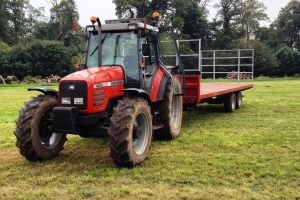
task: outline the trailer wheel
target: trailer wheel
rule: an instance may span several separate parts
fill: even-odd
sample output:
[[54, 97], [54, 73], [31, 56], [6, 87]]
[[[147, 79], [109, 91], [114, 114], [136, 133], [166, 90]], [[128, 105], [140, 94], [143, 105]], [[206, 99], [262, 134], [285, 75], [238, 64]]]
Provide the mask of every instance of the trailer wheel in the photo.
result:
[[227, 94], [225, 97], [224, 108], [226, 112], [234, 112], [236, 108], [236, 95], [234, 93], [230, 93], [231, 94]]
[[51, 96], [47, 95], [40, 95], [33, 98], [29, 101], [25, 103], [23, 108], [19, 110], [19, 116], [16, 121], [16, 128], [14, 134], [16, 137], [16, 145], [20, 150], [20, 154], [28, 160], [32, 161], [48, 159], [52, 158], [56, 156], [63, 150], [63, 146], [66, 140], [66, 134], [54, 133], [51, 132], [52, 119], [53, 115], [53, 108], [57, 105], [57, 101], [56, 97]]
[[109, 139], [110, 155], [114, 162], [118, 167], [133, 167], [137, 164], [141, 163], [147, 156], [149, 151], [152, 138], [152, 118], [149, 105], [147, 101], [142, 98], [125, 98], [119, 101], [118, 105], [114, 109], [114, 113], [110, 119], [111, 123], [108, 133], [109, 135]]
[[243, 92], [239, 91], [235, 93], [236, 97], [236, 109], [240, 109], [242, 106], [242, 93]]
[[[158, 118], [157, 123], [163, 125], [163, 127], [154, 131], [155, 137], [158, 139], [171, 139], [175, 138], [179, 136], [181, 127], [182, 119], [183, 106], [182, 105], [182, 96], [174, 96], [173, 93], [173, 88], [172, 84], [171, 79], [169, 79], [166, 85], [165, 91], [164, 98], [162, 102], [158, 104], [159, 117]], [[178, 79], [174, 77], [175, 87], [178, 93], [182, 92], [181, 91], [181, 85]]]

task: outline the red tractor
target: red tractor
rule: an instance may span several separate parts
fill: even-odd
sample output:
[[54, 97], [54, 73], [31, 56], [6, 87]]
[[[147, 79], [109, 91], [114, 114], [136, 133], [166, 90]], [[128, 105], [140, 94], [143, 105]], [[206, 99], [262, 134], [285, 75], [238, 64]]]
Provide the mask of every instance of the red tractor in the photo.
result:
[[[105, 24], [101, 24], [99, 18], [91, 17], [92, 25], [86, 26], [87, 47], [85, 53], [85, 63], [80, 65], [79, 70], [61, 79], [58, 91], [46, 88], [28, 88], [42, 93], [28, 101], [20, 111], [19, 117], [16, 121], [16, 129], [14, 133], [17, 139], [16, 144], [22, 156], [31, 161], [50, 159], [58, 155], [63, 149], [67, 134], [74, 134], [84, 137], [109, 136], [110, 155], [118, 167], [132, 167], [140, 163], [147, 157], [154, 132], [156, 138], [172, 139], [178, 136], [180, 132], [182, 117], [182, 96], [184, 92], [184, 70], [182, 66], [172, 27], [159, 31], [154, 22], [147, 24], [144, 19], [129, 19], [107, 20]], [[69, 37], [65, 37], [65, 45], [69, 44]], [[164, 56], [163, 52], [169, 55], [177, 55], [172, 57]], [[160, 41], [170, 41], [165, 43]]]

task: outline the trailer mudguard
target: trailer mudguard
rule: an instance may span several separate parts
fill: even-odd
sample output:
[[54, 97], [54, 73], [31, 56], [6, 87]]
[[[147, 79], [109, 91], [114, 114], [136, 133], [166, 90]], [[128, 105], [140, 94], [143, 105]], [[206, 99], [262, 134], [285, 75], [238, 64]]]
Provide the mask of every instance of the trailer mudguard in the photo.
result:
[[31, 91], [38, 91], [44, 94], [45, 95], [49, 95], [58, 97], [58, 91], [55, 90], [50, 88], [41, 88], [37, 87], [35, 88], [29, 88], [26, 90]]

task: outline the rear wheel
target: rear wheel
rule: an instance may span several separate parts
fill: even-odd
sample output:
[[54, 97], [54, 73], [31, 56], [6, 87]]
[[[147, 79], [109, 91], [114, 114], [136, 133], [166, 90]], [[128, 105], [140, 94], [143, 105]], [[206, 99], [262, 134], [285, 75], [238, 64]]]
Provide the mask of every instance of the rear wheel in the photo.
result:
[[61, 150], [63, 150], [63, 146], [66, 140], [66, 134], [54, 133], [51, 131], [52, 127], [53, 107], [57, 106], [57, 101], [56, 97], [51, 96], [47, 95], [38, 95], [40, 96], [34, 97], [29, 101], [27, 103], [26, 101], [24, 107], [20, 111], [19, 116], [16, 121], [16, 128], [14, 132], [17, 139], [16, 145], [20, 150], [20, 154], [26, 158], [26, 159], [31, 161], [49, 159], [54, 157], [58, 155]]
[[242, 106], [242, 93], [243, 92], [239, 91], [235, 93], [236, 97], [236, 109], [240, 109]]
[[230, 93], [231, 94], [227, 94], [225, 97], [224, 108], [226, 112], [234, 112], [236, 108], [236, 95], [234, 93]]
[[149, 105], [147, 101], [142, 98], [125, 98], [119, 101], [118, 105], [114, 108], [114, 112], [110, 120], [111, 124], [108, 132], [109, 138], [110, 155], [116, 165], [120, 167], [132, 167], [142, 162], [147, 156], [149, 151], [152, 138], [152, 118]]
[[[158, 105], [159, 116], [157, 122], [158, 124], [162, 124], [163, 126], [162, 128], [155, 130], [155, 137], [159, 139], [172, 139], [178, 137], [180, 133], [182, 118], [182, 113], [183, 109], [182, 102], [182, 96], [174, 96], [173, 91], [174, 89], [172, 85], [171, 79], [169, 79], [166, 86], [165, 91], [164, 98], [162, 102]], [[177, 93], [181, 93], [181, 85], [178, 79], [174, 78], [175, 87], [177, 92]]]

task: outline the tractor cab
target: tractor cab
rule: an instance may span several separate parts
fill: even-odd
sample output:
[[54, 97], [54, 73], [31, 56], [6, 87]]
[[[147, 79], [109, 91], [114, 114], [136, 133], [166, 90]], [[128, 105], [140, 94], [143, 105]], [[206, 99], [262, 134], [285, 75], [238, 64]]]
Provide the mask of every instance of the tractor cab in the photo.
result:
[[[153, 25], [146, 24], [145, 19], [130, 19], [106, 20], [104, 24], [92, 17], [91, 20], [93, 24], [86, 26], [87, 42], [87, 47], [84, 68], [88, 68], [114, 66], [121, 66], [124, 72], [125, 88], [139, 88], [144, 90], [149, 94], [151, 89], [150, 86], [153, 81], [153, 76], [160, 65], [168, 74], [172, 69], [180, 71], [183, 71], [173, 32], [170, 27], [163, 31], [159, 32], [157, 27], [153, 26], [156, 23], [150, 23]], [[94, 25], [97, 21], [98, 26]]]
[[[132, 30], [130, 31], [120, 31], [106, 30], [108, 31], [103, 30], [101, 43], [102, 47], [102, 54], [101, 52], [102, 60], [101, 67], [114, 66], [121, 66], [126, 76], [127, 84], [129, 81], [132, 87], [139, 87], [139, 63], [142, 62], [142, 54], [138, 50], [139, 39], [137, 31]], [[86, 68], [91, 68], [98, 67], [98, 50], [99, 52], [98, 44], [99, 46], [98, 37], [98, 33], [92, 32], [88, 32], [88, 45], [86, 55], [85, 64]]]

